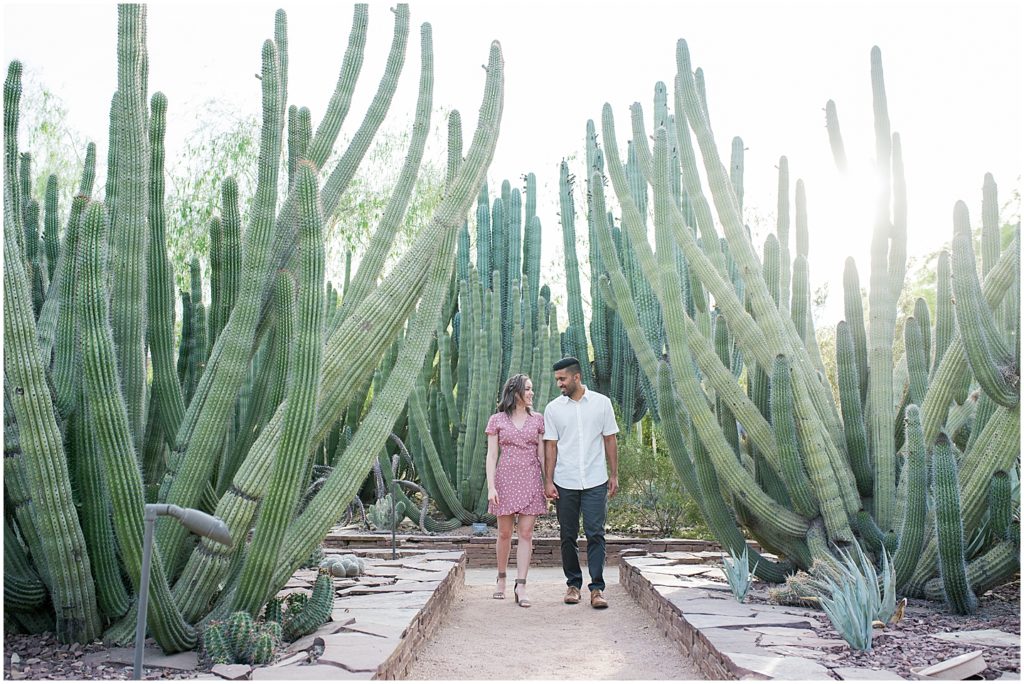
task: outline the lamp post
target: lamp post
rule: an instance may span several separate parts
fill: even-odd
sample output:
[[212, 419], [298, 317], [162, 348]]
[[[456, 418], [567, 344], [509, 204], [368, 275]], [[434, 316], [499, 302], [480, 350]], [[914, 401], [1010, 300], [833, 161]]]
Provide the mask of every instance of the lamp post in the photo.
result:
[[138, 603], [134, 659], [133, 679], [137, 680], [141, 679], [142, 673], [143, 649], [146, 629], [151, 561], [155, 523], [158, 515], [168, 515], [175, 518], [190, 531], [228, 546], [232, 545], [230, 531], [222, 520], [214, 516], [192, 508], [184, 508], [171, 504], [146, 504], [144, 508], [144, 541]]

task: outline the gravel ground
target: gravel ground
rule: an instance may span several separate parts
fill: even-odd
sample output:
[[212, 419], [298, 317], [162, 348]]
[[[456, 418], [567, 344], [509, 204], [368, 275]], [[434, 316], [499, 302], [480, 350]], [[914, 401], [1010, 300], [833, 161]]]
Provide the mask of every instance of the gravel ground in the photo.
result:
[[[87, 644], [59, 644], [52, 632], [32, 635], [4, 635], [4, 679], [99, 680], [132, 679], [132, 665], [110, 664], [104, 662], [108, 648], [99, 642]], [[172, 669], [154, 668], [145, 666], [145, 679], [187, 679], [195, 677], [198, 672]]]
[[[1020, 673], [1020, 647], [1004, 648], [957, 643], [942, 639], [926, 638], [937, 633], [993, 629], [1020, 636], [1021, 587], [1019, 577], [1015, 580], [988, 592], [979, 598], [979, 609], [974, 615], [962, 616], [951, 614], [942, 603], [923, 600], [911, 600], [906, 608], [904, 618], [896, 625], [876, 635], [871, 652], [858, 652], [844, 646], [827, 649], [835, 658], [831, 666], [868, 668], [889, 670], [907, 679], [915, 679], [909, 668], [931, 665], [958, 655], [981, 649], [988, 667], [981, 675], [986, 679], [997, 679], [1005, 672]], [[748, 596], [748, 601], [768, 603], [766, 585], [757, 581]], [[821, 638], [842, 639], [822, 613], [822, 623], [826, 626], [816, 631]]]

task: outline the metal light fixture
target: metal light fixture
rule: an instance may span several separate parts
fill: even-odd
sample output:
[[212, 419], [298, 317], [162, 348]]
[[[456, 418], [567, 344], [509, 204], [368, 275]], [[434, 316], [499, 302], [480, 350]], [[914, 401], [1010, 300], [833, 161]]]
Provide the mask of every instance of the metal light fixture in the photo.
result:
[[168, 515], [176, 519], [191, 532], [228, 546], [232, 545], [230, 531], [222, 520], [205, 512], [190, 508], [184, 508], [171, 504], [146, 504], [144, 508], [144, 541], [140, 582], [135, 644], [133, 680], [141, 680], [142, 672], [143, 650], [146, 629], [151, 561], [154, 530], [157, 517], [161, 515]]

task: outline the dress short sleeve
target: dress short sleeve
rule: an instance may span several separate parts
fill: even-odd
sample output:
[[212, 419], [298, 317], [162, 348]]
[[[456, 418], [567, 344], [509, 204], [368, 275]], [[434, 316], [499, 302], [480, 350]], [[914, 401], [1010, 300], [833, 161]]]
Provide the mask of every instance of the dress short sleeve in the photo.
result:
[[544, 418], [542, 414], [535, 413], [534, 416], [536, 416], [535, 422], [538, 434], [543, 435], [546, 429], [545, 422]]
[[544, 439], [547, 441], [554, 441], [558, 440], [558, 433], [554, 418], [552, 414], [552, 402], [544, 409]]
[[489, 435], [494, 435], [498, 434], [499, 430], [498, 424], [501, 414], [497, 413], [492, 415], [489, 419], [485, 429], [485, 433]]

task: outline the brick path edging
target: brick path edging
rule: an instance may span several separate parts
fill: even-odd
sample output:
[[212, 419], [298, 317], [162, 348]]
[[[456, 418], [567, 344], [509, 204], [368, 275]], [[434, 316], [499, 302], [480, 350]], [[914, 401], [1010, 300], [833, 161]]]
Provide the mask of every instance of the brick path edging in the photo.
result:
[[[739, 680], [740, 676], [732, 670], [730, 661], [711, 644], [701, 632], [687, 621], [679, 608], [662, 597], [636, 567], [624, 561], [628, 554], [621, 557], [619, 561], [619, 582], [636, 601], [642, 607], [652, 616], [658, 629], [676, 644], [685, 655], [689, 656], [705, 678], [715, 680]], [[744, 679], [761, 677], [751, 677], [750, 672], [744, 672]]]
[[404, 633], [398, 646], [379, 667], [371, 679], [376, 680], [395, 680], [405, 678], [422, 644], [433, 635], [453, 603], [456, 595], [465, 584], [466, 557], [464, 554], [448, 573]]
[[[466, 555], [466, 566], [472, 568], [496, 566], [495, 548], [496, 540], [495, 536], [431, 536], [406, 534], [396, 536], [397, 549], [408, 550], [464, 551]], [[650, 553], [677, 551], [696, 552], [721, 552], [721, 547], [717, 542], [695, 539], [689, 539], [621, 537], [608, 535], [606, 539], [606, 564], [618, 563], [623, 551], [637, 549]], [[391, 534], [379, 534], [334, 530], [324, 540], [325, 552], [349, 553], [356, 548], [362, 550], [391, 548]], [[535, 537], [531, 566], [536, 567], [561, 567], [560, 539]], [[580, 538], [578, 542], [581, 566], [586, 564], [586, 539]], [[518, 542], [513, 535], [511, 555], [514, 559]]]

